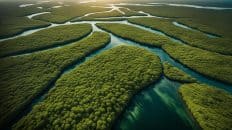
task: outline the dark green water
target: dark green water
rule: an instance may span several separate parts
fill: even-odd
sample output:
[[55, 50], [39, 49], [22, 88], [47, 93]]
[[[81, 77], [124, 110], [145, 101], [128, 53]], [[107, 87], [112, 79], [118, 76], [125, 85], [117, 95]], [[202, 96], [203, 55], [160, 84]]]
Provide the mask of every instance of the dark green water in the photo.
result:
[[163, 77], [159, 82], [142, 91], [142, 92], [135, 96], [120, 119], [118, 121], [114, 127], [115, 130], [185, 130], [196, 129], [194, 125], [185, 108], [177, 92], [178, 87], [179, 88], [180, 84], [176, 82], [171, 81]]
[[[187, 130], [198, 129], [191, 116], [186, 109], [181, 100], [178, 93], [178, 89], [181, 83], [174, 82], [162, 77], [158, 82], [145, 89], [134, 97], [128, 105], [125, 110], [117, 121], [114, 125], [113, 129], [118, 130]], [[218, 87], [226, 90], [232, 93], [232, 87], [228, 85], [222, 83], [208, 78], [197, 73], [186, 67], [172, 59], [169, 55], [165, 53], [162, 49], [144, 46], [140, 45], [137, 43], [119, 38], [111, 34], [111, 42], [107, 46], [100, 50], [90, 55], [83, 60], [78, 62], [74, 65], [68, 67], [64, 70], [60, 76], [67, 73], [78, 66], [85, 61], [104, 51], [119, 45], [130, 45], [140, 47], [146, 49], [152, 53], [159, 56], [162, 62], [166, 61], [187, 73], [198, 80], [199, 82]], [[28, 108], [15, 122], [23, 116], [27, 115], [30, 111], [33, 106], [44, 99], [44, 98], [49, 90], [39, 98], [34, 100], [33, 102]], [[93, 31], [103, 31], [94, 26], [94, 22], [88, 22], [93, 25]], [[141, 26], [140, 28], [150, 31], [148, 29]], [[48, 87], [53, 89], [54, 84]]]
[[[173, 81], [171, 81], [164, 77], [160, 81], [156, 83], [144, 90], [133, 98], [126, 108], [126, 109], [118, 120], [113, 127], [114, 130], [190, 130], [199, 129], [199, 128], [188, 111], [180, 98], [180, 96], [178, 93], [178, 89], [181, 84]], [[166, 61], [180, 69], [189, 74], [200, 82], [223, 89], [231, 93], [232, 91], [231, 86], [206, 77], [200, 74], [195, 72], [179, 63], [174, 60], [162, 50], [158, 48], [148, 47], [140, 45], [134, 42], [122, 39], [111, 34], [111, 43], [107, 46], [116, 46], [118, 42], [123, 44], [141, 47], [159, 56], [162, 62]]]

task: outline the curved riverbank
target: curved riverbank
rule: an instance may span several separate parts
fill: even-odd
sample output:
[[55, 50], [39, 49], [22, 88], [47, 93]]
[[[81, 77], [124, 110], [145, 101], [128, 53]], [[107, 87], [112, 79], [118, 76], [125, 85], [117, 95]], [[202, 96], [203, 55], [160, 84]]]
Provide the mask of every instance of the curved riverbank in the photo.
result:
[[[136, 101], [142, 102], [147, 100], [147, 96], [154, 95], [154, 99], [151, 103], [152, 107], [158, 106], [152, 103], [156, 101], [163, 105], [158, 108], [150, 109], [149, 106], [144, 105], [143, 107], [139, 107], [142, 105], [139, 103], [134, 103], [134, 105], [129, 104], [125, 111], [128, 114], [123, 115], [121, 120], [119, 124], [117, 124], [119, 129], [123, 128], [125, 125], [125, 128], [131, 128], [138, 127], [135, 125], [142, 125], [143, 123], [147, 123], [147, 128], [162, 128], [162, 126], [158, 127], [157, 123], [164, 124], [164, 127], [168, 128], [168, 123], [171, 126], [175, 125], [172, 123], [177, 123], [180, 127], [176, 129], [186, 128], [184, 129], [192, 128], [192, 124], [194, 127], [194, 123], [190, 120], [191, 116], [186, 112], [186, 108], [182, 105], [180, 101], [175, 94], [177, 90], [173, 91], [173, 87], [178, 88], [179, 84], [164, 78], [157, 84], [152, 87], [153, 91], [147, 90], [143, 90], [142, 95], [146, 98], [139, 98], [139, 100], [133, 98], [131, 102], [138, 102]], [[179, 62], [170, 57], [167, 53], [161, 49], [134, 42], [117, 37], [110, 33], [111, 39], [111, 43], [109, 44], [99, 51], [97, 51], [85, 58], [86, 60], [91, 58], [96, 55], [101, 53], [101, 52], [122, 44], [130, 45], [139, 47], [144, 48], [155, 54], [159, 56], [162, 62], [166, 61], [187, 73], [201, 82], [204, 83], [222, 88], [230, 92], [231, 94], [232, 90], [229, 85], [219, 82], [207, 77], [200, 74], [183, 65]], [[80, 63], [76, 63], [62, 71], [62, 75], [71, 71], [80, 65]], [[34, 99], [32, 104], [29, 109], [36, 104], [44, 99], [44, 95]], [[93, 21], [88, 23], [92, 24], [93, 31], [104, 31], [94, 26], [97, 22], [101, 23], [103, 21]], [[126, 120], [132, 117], [130, 116], [135, 114], [134, 109], [136, 109], [139, 108], [139, 116], [133, 116], [134, 120]], [[142, 121], [147, 115], [153, 117], [149, 117], [157, 121], [155, 123], [151, 120], [147, 120], [147, 122]], [[165, 122], [165, 118], [162, 118], [163, 114], [168, 118], [169, 116], [172, 117], [168, 122]], [[170, 88], [163, 88], [164, 85], [158, 85], [160, 84], [169, 84]], [[64, 24], [78, 24], [86, 21], [78, 22], [72, 23], [68, 22]], [[122, 22], [123, 24], [127, 23], [124, 21], [115, 21], [114, 23], [118, 23]], [[167, 98], [163, 97], [167, 93], [171, 95]], [[165, 111], [159, 113], [160, 108], [164, 108]], [[170, 100], [178, 104], [170, 104]], [[141, 27], [139, 28], [149, 31], [148, 29]], [[47, 93], [50, 89], [43, 92]], [[25, 113], [23, 113], [23, 116], [28, 115]], [[105, 23], [110, 23], [109, 21], [105, 21]], [[148, 109], [150, 113], [146, 113]], [[173, 93], [176, 96], [172, 97]], [[184, 114], [180, 114], [182, 111]], [[49, 49], [54, 49], [53, 47]], [[80, 61], [81, 63], [85, 61]], [[141, 93], [137, 94], [141, 95]], [[158, 114], [158, 116], [155, 115]], [[59, 46], [62, 47], [64, 46]]]

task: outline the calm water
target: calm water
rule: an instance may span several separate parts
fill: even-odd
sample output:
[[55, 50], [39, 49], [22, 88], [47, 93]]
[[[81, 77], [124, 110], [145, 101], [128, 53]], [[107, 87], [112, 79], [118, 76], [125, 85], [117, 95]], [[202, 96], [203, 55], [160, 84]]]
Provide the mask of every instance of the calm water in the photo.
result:
[[[119, 119], [114, 125], [113, 129], [118, 130], [171, 130], [183, 130], [198, 129], [192, 118], [186, 109], [181, 100], [178, 93], [178, 89], [181, 84], [173, 81], [171, 81], [164, 77], [162, 77], [158, 82], [145, 89], [140, 93], [137, 94], [131, 101]], [[159, 56], [162, 62], [166, 61], [180, 69], [189, 74], [200, 82], [227, 90], [227, 91], [232, 92], [232, 87], [217, 81], [210, 79], [195, 72], [179, 63], [174, 60], [167, 54], [162, 50], [158, 48], [153, 48], [140, 45], [134, 42], [122, 39], [111, 34], [111, 42], [107, 46], [100, 50], [88, 56], [88, 57], [74, 65], [67, 67], [67, 69], [62, 72], [61, 76], [66, 73], [67, 73], [80, 64], [98, 54], [104, 51], [119, 45], [129, 45], [141, 47]], [[48, 91], [35, 100], [34, 101], [25, 113], [20, 116], [25, 116], [31, 109], [34, 105], [43, 100], [45, 95]], [[93, 31], [104, 31], [93, 25], [97, 22], [76, 22], [79, 23], [90, 23], [93, 27]], [[144, 29], [148, 31], [153, 31], [149, 29], [141, 26], [135, 25], [134, 26]], [[154, 31], [152, 32], [161, 35], [165, 35], [161, 32]], [[124, 21], [120, 21], [116, 23], [130, 24]], [[180, 44], [181, 41], [170, 38]], [[55, 87], [53, 83], [50, 87], [51, 88]], [[69, 22], [67, 24], [75, 24]], [[21, 117], [17, 118], [20, 119]]]
[[178, 88], [179, 88], [180, 84], [169, 80], [163, 77], [159, 82], [142, 91], [142, 92], [135, 96], [131, 102], [122, 116], [118, 121], [114, 127], [115, 130], [187, 130], [196, 129], [196, 127], [192, 120], [187, 113], [183, 104], [177, 92]]

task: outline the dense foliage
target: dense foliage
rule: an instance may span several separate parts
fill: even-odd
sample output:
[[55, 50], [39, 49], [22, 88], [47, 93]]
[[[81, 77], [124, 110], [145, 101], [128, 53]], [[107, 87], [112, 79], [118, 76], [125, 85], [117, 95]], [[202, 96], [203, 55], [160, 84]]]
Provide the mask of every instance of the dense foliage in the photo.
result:
[[[145, 15], [134, 11], [129, 10], [125, 8], [120, 8], [120, 10], [124, 13], [120, 13], [120, 12], [116, 10], [109, 12], [110, 11], [106, 12], [98, 13], [87, 16], [80, 19], [78, 19], [78, 21], [81, 20], [90, 20], [88, 21], [93, 20], [106, 20], [104, 19], [100, 19], [103, 18], [107, 18], [108, 21], [109, 19], [109, 17], [119, 17], [119, 18], [115, 18], [115, 19], [120, 20], [120, 18], [120, 17], [137, 16], [141, 16]], [[111, 18], [110, 20], [112, 20]]]
[[164, 62], [163, 65], [163, 71], [165, 76], [170, 79], [176, 81], [186, 83], [191, 83], [196, 82], [196, 79], [191, 77], [190, 75], [181, 70], [176, 67], [173, 66], [167, 62]]
[[[46, 29], [29, 35], [6, 41], [0, 43], [0, 129], [4, 129], [5, 126], [9, 126], [14, 119], [36, 100], [48, 90], [51, 89], [43, 100], [34, 106], [31, 112], [26, 115], [13, 125], [12, 129], [55, 129], [106, 130], [110, 129], [135, 94], [157, 80], [162, 74], [162, 67], [159, 57], [140, 48], [128, 46], [120, 46], [109, 50], [83, 63], [85, 57], [106, 46], [110, 41], [110, 36], [102, 32], [94, 32], [86, 38], [83, 38], [92, 32], [90, 24], [79, 24], [77, 25], [67, 25]], [[26, 30], [35, 28], [46, 27], [54, 23], [64, 23], [68, 21], [98, 20], [113, 21], [127, 20], [132, 23], [142, 26], [161, 31], [167, 35], [173, 37], [182, 41], [189, 45], [184, 45], [176, 44], [166, 36], [156, 34], [130, 25], [114, 23], [98, 23], [97, 26], [119, 37], [140, 43], [149, 46], [159, 47], [166, 51], [172, 58], [195, 71], [212, 78], [227, 83], [232, 84], [232, 56], [227, 56], [232, 54], [232, 15], [231, 10], [220, 11], [182, 7], [162, 6], [147, 6], [119, 5], [122, 12], [115, 10], [109, 13], [110, 8], [99, 7], [102, 6], [108, 6], [106, 2], [98, 3], [98, 2], [79, 4], [79, 2], [57, 1], [53, 1], [42, 3], [39, 1], [18, 1], [11, 2], [6, 0], [0, 1], [0, 38], [9, 37], [21, 33]], [[195, 83], [197, 81], [189, 75], [168, 63], [163, 63], [163, 74], [168, 78], [180, 82], [185, 83], [179, 90], [184, 101], [196, 120], [202, 128], [207, 130], [216, 129], [223, 130], [232, 128], [232, 95], [223, 91], [203, 84]], [[170, 19], [165, 19], [152, 17], [136, 18], [128, 19], [127, 16], [145, 15], [137, 11], [143, 11], [155, 16], [165, 17]], [[193, 30], [184, 29], [173, 24], [173, 20], [195, 29]], [[45, 11], [49, 13], [33, 17], [33, 19], [26, 18], [29, 15]], [[210, 32], [220, 35], [216, 39], [205, 35]], [[36, 4], [21, 9], [19, 5], [26, 3]], [[86, 17], [81, 17], [87, 14], [95, 12], [106, 12], [93, 14]], [[120, 41], [119, 39], [113, 40]]]
[[11, 57], [5, 58], [0, 60], [0, 96], [0, 126], [7, 125], [8, 122], [18, 114], [20, 113], [22, 109], [26, 107], [27, 104], [31, 103], [32, 100], [51, 84], [55, 81], [64, 70], [69, 68], [70, 65], [75, 64], [89, 54], [96, 50], [105, 46], [109, 42], [110, 38], [106, 33], [98, 32], [94, 32], [92, 35], [78, 42], [65, 46], [61, 48], [51, 49], [48, 51], [42, 51], [37, 53], [33, 53], [29, 55], [15, 57]]
[[119, 12], [115, 10], [110, 12], [105, 12], [93, 14], [85, 17], [81, 17], [83, 18], [76, 20], [72, 20], [74, 21], [78, 21], [87, 20], [85, 21], [95, 20], [95, 18], [100, 18], [115, 17], [119, 17], [124, 15], [120, 13]]
[[[173, 18], [176, 20], [196, 28], [198, 28], [203, 31], [210, 32], [222, 35], [228, 38], [231, 38], [232, 34], [232, 29], [231, 22], [232, 24], [232, 19], [230, 19], [232, 16], [231, 10], [224, 10], [224, 11], [204, 9], [194, 8], [179, 7], [173, 6], [145, 6], [147, 7], [141, 6], [124, 6], [137, 11], [143, 11], [155, 16], [161, 16], [166, 17]], [[217, 4], [213, 6], [220, 6]]]
[[43, 20], [41, 21], [46, 21], [54, 23], [64, 23], [75, 18], [83, 16], [88, 13], [98, 12], [105, 11], [109, 10], [109, 9], [97, 7], [92, 7], [91, 5], [85, 4], [81, 4], [73, 3], [69, 6], [64, 6], [60, 8], [54, 8], [48, 11], [51, 11], [51, 13], [41, 15], [34, 17], [34, 19]]
[[181, 45], [179, 44], [165, 44], [165, 45], [161, 47], [172, 57], [181, 63], [198, 72], [214, 79], [215, 79], [228, 83], [232, 84], [232, 56], [227, 56], [212, 52], [207, 51], [193, 47]]
[[174, 25], [171, 20], [162, 19], [154, 18], [137, 18], [133, 19], [129, 19], [129, 23], [130, 22], [138, 24], [155, 29], [161, 30], [163, 32], [167, 34], [182, 40], [186, 43], [192, 46], [193, 46], [207, 50], [220, 53], [223, 54], [232, 54], [232, 40], [228, 38], [221, 37], [217, 38], [211, 38], [199, 31], [198, 31], [187, 29], [182, 28]]
[[8, 37], [14, 35], [21, 33], [26, 30], [35, 28], [44, 27], [51, 25], [49, 23], [37, 20], [33, 20], [26, 17], [24, 17], [24, 16], [43, 11], [35, 7], [19, 8], [18, 6], [23, 3], [16, 1], [18, 2], [14, 1], [15, 2], [9, 1], [0, 1], [0, 38]]
[[88, 35], [91, 31], [92, 30], [91, 25], [87, 24], [79, 24], [75, 25], [67, 25], [54, 27], [36, 32], [29, 35], [20, 37], [13, 39], [1, 42], [0, 45], [0, 57], [8, 56], [10, 55], [14, 55], [26, 52], [30, 52], [42, 49], [47, 49], [47, 48], [55, 46], [69, 43], [80, 39]]
[[112, 23], [97, 23], [96, 25], [102, 29], [103, 29], [116, 35], [123, 38], [127, 39], [147, 45], [160, 47], [162, 45], [166, 43], [171, 43], [172, 41], [168, 38], [164, 36], [155, 34], [145, 30], [139, 28], [124, 24]]
[[228, 130], [232, 128], [232, 99], [232, 95], [228, 93], [223, 90], [218, 89], [214, 87], [206, 86], [208, 85], [193, 83], [195, 84], [186, 84], [182, 85], [179, 91], [181, 95], [187, 106], [200, 126], [203, 130]]
[[125, 13], [124, 16], [145, 16], [145, 14], [132, 10], [131, 10], [128, 8], [120, 8], [121, 11]]
[[37, 20], [32, 20], [26, 17], [4, 17], [4, 20], [0, 21], [1, 22], [0, 27], [1, 28], [0, 31], [0, 38], [3, 38], [15, 35], [23, 32], [24, 31], [31, 29], [37, 28], [46, 27], [50, 25], [49, 23]]
[[21, 119], [14, 127], [14, 129], [62, 129], [95, 130], [106, 130], [110, 129], [113, 123], [123, 110], [131, 98], [140, 90], [158, 79], [162, 72], [162, 66], [158, 57], [140, 48], [129, 46], [119, 46], [104, 52], [82, 64], [69, 73], [67, 73], [60, 78], [56, 83], [54, 89], [49, 92], [44, 101], [33, 107], [33, 110], [26, 116]]
[[189, 19], [177, 19], [178, 22], [182, 24], [192, 28], [193, 29], [197, 30], [204, 33], [213, 35], [217, 37], [225, 37], [229, 38], [229, 37], [225, 35], [232, 35], [230, 34], [224, 34], [226, 33], [225, 29], [223, 32], [219, 31], [215, 31], [217, 30], [214, 28], [212, 28], [208, 26], [205, 24], [196, 22], [196, 21]]

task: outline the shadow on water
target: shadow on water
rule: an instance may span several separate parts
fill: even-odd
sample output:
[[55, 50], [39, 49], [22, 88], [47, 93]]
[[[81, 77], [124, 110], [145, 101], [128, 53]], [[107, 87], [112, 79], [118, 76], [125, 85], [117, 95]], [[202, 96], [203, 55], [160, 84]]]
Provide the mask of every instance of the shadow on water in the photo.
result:
[[158, 56], [161, 60], [162, 63], [166, 61], [176, 67], [190, 75], [195, 78], [201, 83], [203, 83], [211, 86], [215, 86], [215, 87], [223, 89], [231, 93], [232, 93], [232, 89], [231, 85], [226, 84], [219, 81], [214, 80], [208, 77], [201, 75], [201, 74], [194, 71], [178, 62], [169, 56], [165, 51], [160, 48], [153, 47], [149, 47], [145, 45], [140, 44], [129, 40], [123, 39], [119, 37], [112, 34], [113, 33], [108, 32], [111, 36], [111, 38], [114, 42], [113, 42], [115, 45], [115, 42], [118, 43], [123, 43], [125, 45], [130, 45], [135, 46], [146, 49], [151, 52]]
[[[133, 130], [139, 130], [143, 129], [148, 130], [155, 130], [153, 129], [162, 130], [166, 130], [170, 129], [177, 130], [183, 130], [196, 129], [197, 126], [192, 119], [191, 115], [187, 111], [180, 98], [177, 91], [180, 85], [179, 83], [171, 81], [164, 77], [162, 77], [160, 81], [144, 90], [133, 98], [128, 106], [125, 110], [121, 117], [114, 126], [114, 129], [119, 130], [119, 129], [126, 130], [130, 129]], [[82, 60], [75, 63], [65, 68], [57, 79], [64, 74], [68, 73], [68, 72], [77, 67], [86, 60], [93, 57], [101, 52], [112, 48], [119, 45], [130, 45], [140, 47], [146, 49], [151, 52], [159, 56], [162, 62], [166, 61], [180, 69], [189, 74], [200, 82], [210, 85], [219, 87], [224, 89], [232, 93], [232, 88], [220, 82], [210, 79], [199, 74], [186, 67], [172, 59], [166, 52], [159, 48], [150, 47], [142, 45], [132, 41], [126, 40], [109, 33], [111, 37], [111, 42], [103, 48], [91, 54]], [[41, 95], [41, 97], [35, 99], [27, 109], [24, 113], [23, 112], [18, 119], [14, 123], [30, 112], [33, 106], [42, 101], [46, 96], [49, 91], [54, 88], [56, 80], [49, 87], [49, 89]], [[92, 26], [94, 31], [104, 31], [95, 26], [95, 22], [89, 22]], [[140, 28], [147, 29], [140, 26]]]
[[115, 130], [187, 130], [198, 129], [193, 120], [189, 115], [184, 105], [179, 97], [178, 93], [178, 89], [180, 85], [179, 83], [171, 81], [164, 77], [162, 77], [158, 83], [152, 85], [138, 94], [133, 99], [128, 105], [121, 117], [116, 123], [113, 128]]

